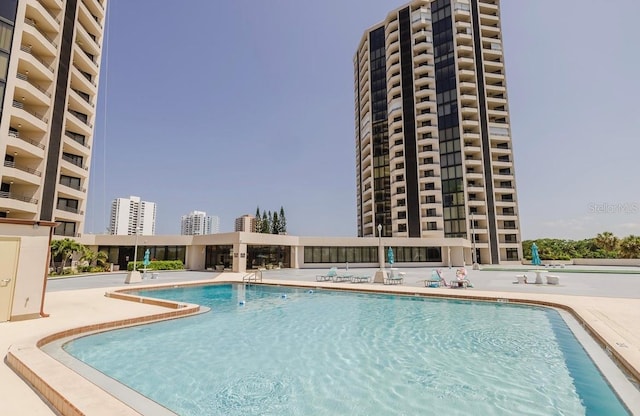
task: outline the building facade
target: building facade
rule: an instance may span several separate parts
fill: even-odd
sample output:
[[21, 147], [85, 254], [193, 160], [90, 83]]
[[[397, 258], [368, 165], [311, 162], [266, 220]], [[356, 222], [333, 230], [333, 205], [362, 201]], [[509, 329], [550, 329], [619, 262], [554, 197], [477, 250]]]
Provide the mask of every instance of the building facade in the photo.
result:
[[387, 18], [364, 33], [354, 57], [358, 236], [377, 236], [377, 226], [382, 224], [382, 236], [418, 238], [429, 237], [465, 238], [473, 242], [475, 262], [493, 264], [520, 260], [522, 256], [519, 219], [500, 21], [499, 0], [415, 0], [387, 14]]
[[256, 217], [251, 215], [246, 214], [241, 217], [236, 218], [235, 222], [234, 231], [237, 232], [256, 232], [256, 228], [257, 222]]
[[113, 235], [155, 235], [156, 209], [156, 204], [152, 202], [143, 201], [138, 197], [132, 196], [129, 198], [118, 198], [113, 201], [111, 211], [109, 233]]
[[189, 214], [181, 217], [181, 235], [199, 235], [214, 234], [219, 232], [219, 220], [217, 216], [207, 216], [206, 212], [197, 211], [193, 211]]
[[100, 67], [107, 0], [1, 0], [0, 5], [0, 154], [5, 160], [0, 169], [0, 217], [27, 220], [54, 221], [59, 224], [53, 232], [57, 235], [73, 237], [83, 233], [89, 180]]

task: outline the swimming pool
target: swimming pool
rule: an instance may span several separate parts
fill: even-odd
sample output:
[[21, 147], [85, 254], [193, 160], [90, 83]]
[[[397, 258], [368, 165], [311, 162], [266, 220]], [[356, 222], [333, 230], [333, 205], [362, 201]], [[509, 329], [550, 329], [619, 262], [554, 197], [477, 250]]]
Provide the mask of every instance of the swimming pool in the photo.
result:
[[557, 312], [549, 309], [496, 303], [470, 302], [273, 287], [220, 285], [155, 291], [139, 294], [210, 306], [212, 311], [199, 316], [113, 331], [82, 338], [66, 344], [65, 351], [181, 415], [238, 415], [242, 414], [315, 415], [356, 414], [502, 414], [629, 415]]

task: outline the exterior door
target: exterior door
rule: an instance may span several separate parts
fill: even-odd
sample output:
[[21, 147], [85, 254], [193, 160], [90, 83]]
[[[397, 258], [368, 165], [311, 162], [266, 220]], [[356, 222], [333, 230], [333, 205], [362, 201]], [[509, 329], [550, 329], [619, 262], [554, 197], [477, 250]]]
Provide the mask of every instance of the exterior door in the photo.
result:
[[19, 240], [12, 240], [0, 239], [0, 263], [3, 267], [0, 267], [0, 322], [4, 322], [9, 320], [11, 315], [11, 310], [16, 279]]

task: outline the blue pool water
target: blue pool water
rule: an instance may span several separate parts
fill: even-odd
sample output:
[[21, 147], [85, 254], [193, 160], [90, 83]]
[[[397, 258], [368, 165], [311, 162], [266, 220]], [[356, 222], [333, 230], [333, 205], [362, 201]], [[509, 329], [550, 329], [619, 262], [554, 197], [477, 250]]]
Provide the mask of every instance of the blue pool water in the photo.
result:
[[405, 415], [428, 414], [467, 415], [629, 415], [557, 312], [549, 309], [506, 304], [472, 302], [284, 288], [222, 285], [143, 292], [139, 294], [211, 306], [211, 312], [192, 317], [108, 332], [81, 338], [64, 345], [68, 353], [181, 415]]

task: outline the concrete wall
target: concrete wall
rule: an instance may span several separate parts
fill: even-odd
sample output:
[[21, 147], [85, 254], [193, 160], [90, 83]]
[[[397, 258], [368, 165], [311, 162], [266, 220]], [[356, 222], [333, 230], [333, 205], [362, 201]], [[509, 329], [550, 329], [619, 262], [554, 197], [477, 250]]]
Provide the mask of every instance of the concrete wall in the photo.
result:
[[573, 264], [576, 265], [599, 266], [640, 266], [640, 259], [573, 259]]
[[18, 265], [17, 270], [10, 316], [10, 320], [30, 319], [39, 317], [42, 307], [44, 287], [48, 271], [48, 259], [50, 243], [50, 231], [55, 223], [5, 219], [0, 219], [0, 236], [19, 239]]

